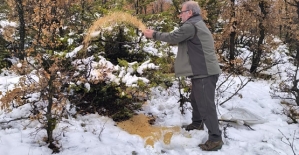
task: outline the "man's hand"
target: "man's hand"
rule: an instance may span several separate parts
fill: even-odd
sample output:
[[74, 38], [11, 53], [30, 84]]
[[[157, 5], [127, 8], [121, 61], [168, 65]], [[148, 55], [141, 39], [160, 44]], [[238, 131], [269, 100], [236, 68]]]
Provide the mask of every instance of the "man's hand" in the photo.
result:
[[153, 34], [154, 30], [149, 29], [145, 29], [143, 32], [144, 36], [147, 38], [153, 39], [151, 38], [153, 38]]

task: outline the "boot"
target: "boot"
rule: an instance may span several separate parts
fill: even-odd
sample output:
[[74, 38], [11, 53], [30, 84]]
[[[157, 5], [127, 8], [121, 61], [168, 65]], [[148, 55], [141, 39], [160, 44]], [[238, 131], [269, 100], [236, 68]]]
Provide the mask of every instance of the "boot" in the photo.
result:
[[224, 144], [222, 140], [216, 141], [211, 141], [210, 140], [206, 141], [204, 144], [199, 144], [199, 146], [202, 150], [207, 151], [216, 151], [222, 148], [223, 143]]
[[199, 125], [197, 125], [193, 123], [192, 123], [188, 125], [183, 125], [182, 128], [183, 128], [187, 131], [194, 130], [204, 130], [204, 124], [202, 123]]

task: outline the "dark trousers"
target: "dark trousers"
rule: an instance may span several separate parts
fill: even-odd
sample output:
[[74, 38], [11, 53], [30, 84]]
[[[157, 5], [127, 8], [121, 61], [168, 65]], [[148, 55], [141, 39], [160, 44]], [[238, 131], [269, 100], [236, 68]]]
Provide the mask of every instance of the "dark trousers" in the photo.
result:
[[219, 128], [218, 119], [217, 115], [215, 101], [214, 103], [215, 95], [216, 83], [217, 83], [219, 75], [214, 75], [203, 78], [201, 78], [191, 79], [192, 84], [192, 88], [190, 96], [191, 100], [191, 104], [193, 108], [192, 115], [192, 122], [196, 124], [204, 123], [208, 130], [209, 136], [209, 140], [213, 141], [217, 141], [222, 139], [221, 134], [221, 132]]

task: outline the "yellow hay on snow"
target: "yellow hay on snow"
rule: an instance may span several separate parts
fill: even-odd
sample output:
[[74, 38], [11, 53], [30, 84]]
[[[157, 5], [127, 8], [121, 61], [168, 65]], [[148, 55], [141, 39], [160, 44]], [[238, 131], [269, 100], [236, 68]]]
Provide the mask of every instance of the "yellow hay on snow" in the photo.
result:
[[135, 27], [136, 27], [142, 31], [146, 29], [146, 26], [138, 19], [130, 14], [123, 12], [114, 12], [106, 16], [102, 17], [93, 23], [93, 24], [88, 30], [88, 32], [84, 39], [84, 43], [85, 47], [87, 47], [92, 37], [94, 37], [101, 29], [111, 25], [113, 25], [121, 23], [126, 23]]

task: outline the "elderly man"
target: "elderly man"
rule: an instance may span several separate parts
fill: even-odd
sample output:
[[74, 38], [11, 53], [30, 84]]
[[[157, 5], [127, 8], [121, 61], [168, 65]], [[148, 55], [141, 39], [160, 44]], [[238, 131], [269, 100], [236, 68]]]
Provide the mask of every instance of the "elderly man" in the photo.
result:
[[204, 130], [204, 123], [207, 127], [209, 136], [207, 141], [203, 144], [199, 144], [199, 146], [202, 150], [211, 151], [215, 151], [221, 149], [223, 143], [220, 128], [219, 130], [218, 120], [215, 103], [214, 101], [216, 84], [221, 70], [216, 55], [214, 45], [214, 41], [211, 33], [200, 16], [200, 8], [197, 2], [191, 1], [187, 1], [182, 4], [182, 8], [180, 13], [180, 17], [183, 24], [180, 28], [170, 33], [159, 32], [149, 29], [143, 31], [145, 37], [166, 42], [173, 44], [178, 44], [178, 51], [175, 63], [175, 73], [176, 77], [185, 76], [191, 78], [192, 86], [191, 94], [190, 96], [193, 109], [192, 114], [192, 123], [183, 127], [188, 131], [196, 129], [199, 130]]

